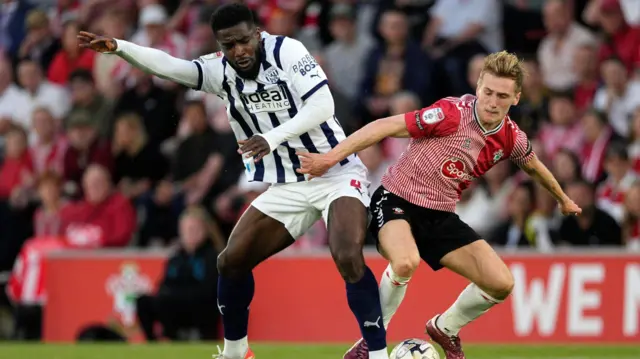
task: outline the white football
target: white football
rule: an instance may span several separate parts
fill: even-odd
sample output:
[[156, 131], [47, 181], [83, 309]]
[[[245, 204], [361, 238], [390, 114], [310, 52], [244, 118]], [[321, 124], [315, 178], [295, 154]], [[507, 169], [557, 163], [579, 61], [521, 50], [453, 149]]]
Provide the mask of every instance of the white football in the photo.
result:
[[392, 351], [390, 355], [390, 359], [441, 359], [435, 347], [427, 341], [420, 339], [408, 339], [397, 345]]

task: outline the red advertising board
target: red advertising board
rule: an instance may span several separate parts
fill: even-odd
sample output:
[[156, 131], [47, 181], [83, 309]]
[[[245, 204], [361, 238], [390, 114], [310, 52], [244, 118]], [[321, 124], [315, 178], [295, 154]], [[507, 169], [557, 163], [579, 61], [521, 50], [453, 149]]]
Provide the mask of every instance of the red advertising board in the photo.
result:
[[[505, 260], [514, 274], [516, 285], [510, 298], [464, 329], [462, 333], [466, 342], [517, 343], [552, 342], [636, 343], [640, 341], [640, 255], [586, 255], [504, 255]], [[251, 308], [249, 336], [254, 341], [321, 342], [350, 342], [359, 337], [357, 325], [346, 303], [345, 286], [329, 256], [322, 255], [305, 257], [283, 256], [270, 259], [255, 270], [256, 292]], [[163, 257], [112, 254], [91, 256], [58, 255], [49, 259], [47, 264], [49, 301], [45, 313], [45, 341], [73, 341], [80, 328], [88, 324], [116, 319], [122, 324], [135, 324], [135, 307], [132, 303], [132, 292], [152, 289], [160, 276], [164, 261]], [[466, 285], [465, 280], [445, 270], [434, 273], [424, 263], [411, 281], [403, 304], [392, 321], [389, 330], [389, 341], [422, 335], [425, 321], [448, 307]], [[366, 260], [375, 273], [382, 273], [387, 264], [378, 255], [371, 255]], [[140, 340], [137, 334], [132, 340]]]

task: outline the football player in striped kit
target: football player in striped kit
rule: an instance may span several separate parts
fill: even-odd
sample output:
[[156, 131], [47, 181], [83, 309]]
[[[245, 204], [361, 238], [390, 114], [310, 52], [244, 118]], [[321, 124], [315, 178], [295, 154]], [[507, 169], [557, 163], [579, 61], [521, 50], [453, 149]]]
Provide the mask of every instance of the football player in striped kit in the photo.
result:
[[[390, 166], [373, 196], [371, 208], [373, 218], [370, 228], [378, 243], [379, 250], [390, 262], [381, 279], [380, 294], [382, 301], [383, 319], [386, 327], [404, 298], [407, 285], [421, 258], [435, 271], [445, 267], [463, 276], [471, 282], [448, 310], [428, 321], [426, 325], [427, 334], [444, 349], [447, 359], [465, 359], [458, 334], [460, 329], [505, 299], [513, 288], [513, 276], [505, 264], [487, 242], [455, 214], [455, 207], [462, 191], [500, 161], [510, 159], [549, 191], [559, 203], [562, 213], [566, 215], [578, 215], [582, 211], [564, 192], [554, 177], [536, 156], [526, 135], [507, 115], [510, 106], [517, 104], [520, 97], [524, 73], [520, 60], [514, 55], [503, 51], [486, 57], [475, 94], [442, 99], [426, 108], [372, 122], [358, 131], [326, 154], [300, 153], [303, 168], [298, 172], [313, 176], [322, 175], [332, 164], [389, 136], [412, 138], [408, 147], [396, 163]], [[368, 344], [366, 338], [357, 342], [344, 357], [350, 359], [364, 359]]]
[[253, 268], [272, 255], [286, 248], [321, 217], [327, 223], [331, 253], [346, 284], [348, 303], [368, 344], [368, 358], [387, 359], [386, 332], [381, 320], [382, 315], [377, 280], [365, 263], [362, 252], [367, 224], [367, 210], [370, 200], [367, 188], [366, 168], [355, 155], [345, 157], [323, 176], [309, 180], [295, 171], [301, 167], [296, 152], [327, 153], [346, 137], [334, 114], [334, 102], [324, 72], [302, 44], [288, 37], [271, 35], [256, 27], [251, 11], [245, 5], [233, 3], [219, 7], [211, 18], [211, 27], [222, 50], [193, 61], [178, 59], [158, 50], [139, 46], [123, 40], [108, 38], [85, 32], [79, 33], [80, 46], [119, 56], [135, 66], [162, 78], [217, 95], [226, 101], [229, 120], [240, 146], [249, 179], [273, 184], [267, 191], [255, 200], [236, 225], [225, 249], [219, 257], [218, 307], [223, 317], [225, 344], [220, 357], [226, 359], [247, 359], [255, 357], [247, 342], [248, 311], [254, 291]]

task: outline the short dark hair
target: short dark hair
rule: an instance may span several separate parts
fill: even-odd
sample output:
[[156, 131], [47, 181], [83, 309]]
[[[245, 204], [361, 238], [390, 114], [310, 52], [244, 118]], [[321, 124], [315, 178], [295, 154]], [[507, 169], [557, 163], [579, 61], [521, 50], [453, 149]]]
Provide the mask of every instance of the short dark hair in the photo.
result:
[[230, 3], [219, 7], [211, 16], [210, 20], [210, 24], [213, 31], [214, 32], [232, 27], [244, 22], [248, 23], [250, 25], [255, 25], [255, 20], [252, 11], [246, 5], [239, 3]]
[[616, 158], [625, 161], [629, 160], [628, 150], [626, 144], [618, 140], [610, 143], [607, 149], [605, 156], [606, 159], [611, 159]]
[[69, 74], [68, 81], [70, 82], [79, 81], [87, 83], [94, 83], [93, 74], [88, 70], [83, 68], [79, 68], [74, 70]]

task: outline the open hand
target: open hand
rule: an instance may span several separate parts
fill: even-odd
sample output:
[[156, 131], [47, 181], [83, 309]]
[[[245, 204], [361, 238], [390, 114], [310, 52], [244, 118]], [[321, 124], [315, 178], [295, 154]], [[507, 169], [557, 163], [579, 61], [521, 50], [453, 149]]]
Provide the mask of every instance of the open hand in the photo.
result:
[[238, 151], [241, 155], [246, 158], [253, 157], [256, 163], [260, 161], [264, 156], [268, 155], [271, 151], [270, 147], [267, 141], [263, 136], [255, 135], [247, 140], [243, 140], [238, 142], [241, 147]]
[[301, 164], [301, 168], [297, 169], [297, 172], [302, 174], [309, 175], [309, 179], [322, 176], [324, 174], [332, 167], [335, 165], [334, 161], [326, 154], [322, 154], [298, 151], [296, 153], [300, 159]]
[[117, 43], [115, 39], [102, 36], [94, 34], [89, 32], [82, 31], [78, 34], [77, 38], [79, 42], [79, 46], [83, 48], [88, 48], [101, 53], [108, 52], [114, 52], [117, 48]]
[[570, 199], [562, 203], [560, 203], [560, 209], [563, 215], [579, 215], [582, 213], [582, 209], [576, 204], [571, 200]]

